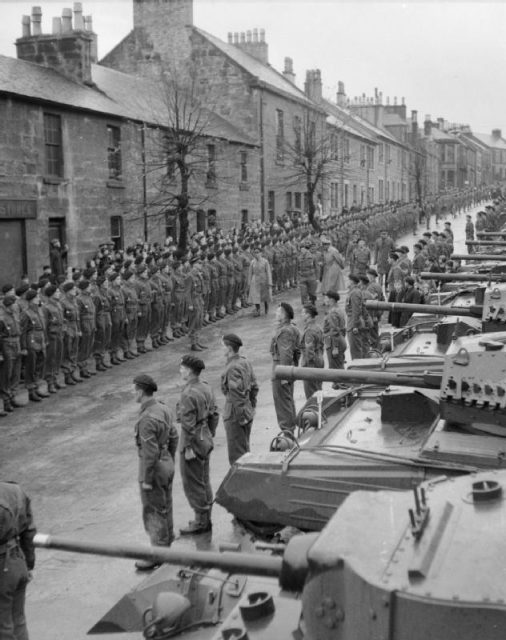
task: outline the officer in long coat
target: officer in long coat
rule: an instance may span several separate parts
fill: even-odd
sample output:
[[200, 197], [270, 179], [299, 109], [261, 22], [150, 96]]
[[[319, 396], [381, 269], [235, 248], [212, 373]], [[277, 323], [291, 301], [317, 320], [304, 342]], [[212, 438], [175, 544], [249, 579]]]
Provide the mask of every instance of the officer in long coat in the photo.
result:
[[0, 638], [7, 640], [28, 640], [28, 633], [24, 609], [26, 588], [35, 564], [35, 552], [33, 541], [36, 531], [33, 521], [30, 500], [18, 484], [11, 482], [0, 482], [0, 565], [1, 569], [0, 590]]
[[[135, 438], [139, 459], [139, 478], [143, 523], [152, 545], [161, 546], [170, 546], [174, 538], [172, 498], [172, 487], [175, 459], [179, 438], [172, 414], [167, 406], [156, 400], [153, 395], [158, 389], [156, 382], [149, 375], [141, 374], [133, 379], [136, 402], [140, 404], [139, 416], [135, 426]], [[135, 566], [140, 570], [152, 570], [157, 564], [149, 561], [136, 561]]]
[[[292, 323], [294, 312], [290, 304], [282, 302], [278, 307], [276, 313], [277, 326], [271, 342], [270, 350], [273, 362], [273, 367], [280, 365], [297, 366], [300, 356], [300, 334], [297, 328]], [[296, 414], [293, 394], [294, 382], [289, 380], [281, 380], [272, 378], [272, 387], [274, 404], [279, 428], [284, 431], [294, 432]]]
[[231, 333], [225, 335], [222, 339], [227, 365], [221, 377], [221, 389], [226, 399], [223, 415], [223, 419], [227, 440], [228, 455], [230, 466], [245, 453], [250, 451], [250, 437], [257, 397], [259, 389], [251, 363], [243, 356], [238, 353], [243, 343], [240, 337], [235, 334]]
[[214, 445], [213, 441], [219, 417], [212, 388], [205, 382], [200, 380], [200, 374], [205, 368], [204, 362], [198, 357], [187, 355], [181, 359], [180, 372], [182, 380], [186, 383], [182, 391], [178, 407], [178, 416], [181, 426], [180, 449], [180, 464], [183, 487], [187, 499], [195, 514], [195, 518], [184, 528], [180, 530], [182, 535], [200, 534], [210, 531], [212, 527], [211, 512], [213, 494], [210, 481], [209, 459]]

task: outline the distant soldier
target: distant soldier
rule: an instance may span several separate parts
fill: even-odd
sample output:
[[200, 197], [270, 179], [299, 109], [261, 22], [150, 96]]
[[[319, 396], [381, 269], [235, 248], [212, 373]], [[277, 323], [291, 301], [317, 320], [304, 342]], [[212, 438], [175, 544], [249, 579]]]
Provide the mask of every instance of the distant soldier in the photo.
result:
[[122, 275], [123, 281], [122, 287], [125, 304], [125, 321], [121, 343], [124, 356], [127, 359], [132, 359], [139, 354], [133, 351], [133, 347], [136, 337], [138, 317], [138, 303], [137, 290], [135, 284], [135, 273], [128, 268]]
[[[277, 326], [271, 342], [270, 350], [273, 361], [273, 367], [280, 365], [297, 366], [300, 358], [300, 334], [297, 328], [292, 323], [294, 316], [293, 309], [290, 304], [283, 302], [278, 306], [276, 313]], [[272, 387], [274, 403], [279, 429], [293, 433], [295, 427], [296, 414], [293, 393], [294, 382], [289, 380], [281, 380], [272, 378]]]
[[67, 244], [62, 248], [59, 240], [54, 238], [51, 242], [51, 246], [49, 254], [51, 271], [54, 277], [57, 277], [63, 275], [65, 271], [65, 261], [68, 251]]
[[20, 339], [20, 331], [19, 318], [15, 307], [16, 297], [9, 292], [5, 294], [0, 303], [0, 352], [3, 358], [0, 371], [0, 395], [3, 399], [5, 411], [10, 412], [16, 407], [22, 406], [16, 402], [16, 392], [20, 377], [21, 354]]
[[79, 319], [81, 335], [79, 340], [78, 363], [78, 367], [82, 378], [89, 378], [92, 374], [88, 367], [93, 348], [95, 329], [95, 307], [91, 295], [90, 284], [92, 283], [88, 280], [81, 280], [78, 285], [80, 292], [76, 299], [79, 312]]
[[[149, 375], [141, 374], [133, 379], [136, 402], [140, 404], [139, 417], [135, 426], [135, 440], [139, 457], [139, 480], [142, 505], [143, 524], [153, 546], [170, 546], [174, 538], [172, 499], [172, 483], [174, 475], [174, 464], [179, 438], [172, 414], [168, 408], [152, 396], [158, 389], [156, 382]], [[150, 570], [156, 567], [156, 563], [146, 560], [142, 560], [135, 563], [136, 568], [140, 570]]]
[[36, 531], [33, 521], [30, 500], [18, 484], [11, 482], [0, 482], [0, 559], [1, 567], [0, 592], [0, 639], [5, 640], [28, 640], [28, 633], [25, 615], [25, 596], [27, 584], [31, 580], [35, 562], [35, 552], [33, 541]]
[[[304, 328], [300, 342], [301, 360], [301, 367], [324, 368], [324, 338], [322, 329], [316, 322], [316, 318], [318, 312], [315, 306], [311, 304], [304, 305], [302, 313], [304, 322]], [[312, 396], [315, 392], [321, 389], [322, 385], [321, 381], [304, 380], [303, 384], [305, 393], [307, 399]]]
[[272, 277], [271, 268], [267, 259], [262, 256], [259, 246], [255, 246], [252, 251], [252, 261], [250, 262], [248, 274], [248, 301], [256, 306], [253, 316], [260, 316], [261, 308], [261, 304], [264, 304], [265, 314], [269, 312], [269, 304], [272, 299]]
[[40, 299], [37, 290], [29, 289], [25, 295], [27, 303], [20, 316], [20, 339], [21, 353], [25, 353], [25, 383], [30, 401], [40, 402], [42, 398], [50, 396], [46, 392], [39, 388], [44, 374], [46, 354], [46, 328], [42, 310], [39, 305]]
[[359, 276], [364, 276], [370, 265], [371, 259], [371, 253], [366, 245], [365, 240], [361, 239], [357, 241], [357, 246], [352, 251], [350, 267], [351, 272]]
[[200, 334], [203, 324], [204, 303], [203, 300], [203, 283], [200, 264], [200, 258], [197, 253], [191, 260], [191, 270], [188, 274], [187, 282], [188, 282], [187, 288], [188, 300], [188, 319], [189, 335], [192, 351], [201, 351], [208, 348], [200, 342]]
[[136, 338], [137, 346], [137, 353], [147, 353], [145, 342], [148, 336], [150, 325], [151, 299], [151, 288], [148, 281], [148, 269], [146, 265], [139, 265], [137, 268], [137, 276], [135, 284], [137, 292], [138, 310], [138, 318]]
[[388, 233], [386, 229], [381, 229], [379, 238], [375, 241], [374, 250], [373, 262], [376, 266], [379, 278], [379, 284], [383, 287], [385, 277], [389, 270], [389, 256], [393, 249], [395, 244], [392, 238], [388, 236]]
[[112, 365], [119, 365], [121, 361], [118, 356], [118, 352], [121, 346], [124, 330], [126, 318], [125, 303], [125, 299], [123, 289], [121, 285], [121, 274], [114, 270], [108, 277], [109, 283], [108, 288], [108, 292], [110, 307], [110, 317], [111, 321], [110, 340], [107, 344], [110, 355], [110, 361]]
[[181, 359], [180, 370], [181, 378], [186, 384], [182, 391], [178, 407], [178, 415], [181, 425], [180, 452], [180, 464], [184, 493], [195, 514], [195, 518], [184, 528], [180, 530], [182, 535], [204, 534], [212, 529], [211, 514], [213, 494], [210, 482], [210, 471], [209, 467], [210, 455], [214, 447], [213, 439], [219, 419], [213, 389], [205, 382], [200, 380], [200, 374], [205, 368], [204, 362], [199, 358], [188, 355]]
[[324, 237], [321, 239], [323, 251], [323, 265], [321, 285], [321, 289], [324, 295], [326, 291], [338, 291], [345, 288], [343, 272], [344, 266], [344, 259], [336, 248], [332, 246], [328, 237]]
[[65, 385], [74, 386], [76, 383], [84, 381], [77, 374], [77, 361], [79, 344], [80, 330], [79, 310], [77, 306], [76, 297], [77, 291], [74, 282], [67, 282], [62, 285], [63, 296], [61, 298], [61, 304], [64, 318], [63, 341], [63, 351], [62, 368], [64, 373]]
[[54, 285], [47, 285], [44, 290], [46, 301], [43, 307], [45, 318], [47, 341], [45, 378], [47, 382], [49, 392], [53, 393], [62, 388], [58, 381], [58, 375], [62, 364], [63, 352], [63, 339], [64, 323], [63, 310], [59, 301], [61, 293], [59, 289]]
[[226, 400], [223, 412], [223, 421], [226, 433], [229, 462], [231, 466], [239, 458], [250, 450], [250, 437], [257, 396], [259, 389], [253, 369], [249, 361], [239, 353], [243, 341], [235, 334], [231, 333], [225, 335], [222, 340], [227, 364], [224, 372], [221, 377], [221, 388]]
[[349, 274], [349, 286], [348, 293], [345, 305], [345, 309], [347, 318], [347, 335], [351, 358], [354, 359], [361, 358], [363, 354], [363, 346], [361, 330], [364, 326], [363, 311], [363, 297], [359, 285], [359, 277], [353, 274]]
[[104, 361], [105, 355], [109, 350], [111, 337], [111, 319], [109, 289], [109, 280], [104, 276], [97, 277], [97, 288], [93, 296], [93, 300], [95, 307], [95, 330], [93, 350], [96, 366], [96, 371], [105, 371], [110, 367], [107, 367]]
[[[473, 241], [475, 236], [474, 233], [474, 226], [471, 215], [466, 215], [465, 235], [466, 241]], [[468, 246], [468, 253], [474, 253], [474, 246]]]
[[339, 293], [335, 291], [327, 291], [325, 295], [329, 301], [330, 305], [325, 317], [323, 326], [324, 342], [328, 360], [329, 368], [334, 369], [343, 369], [345, 362], [345, 355], [347, 347], [346, 338], [346, 318], [344, 312], [340, 309], [338, 304], [340, 299]]
[[298, 278], [302, 305], [309, 303], [316, 304], [317, 290], [319, 274], [319, 265], [315, 254], [310, 251], [311, 245], [311, 241], [307, 238], [302, 245], [298, 260]]

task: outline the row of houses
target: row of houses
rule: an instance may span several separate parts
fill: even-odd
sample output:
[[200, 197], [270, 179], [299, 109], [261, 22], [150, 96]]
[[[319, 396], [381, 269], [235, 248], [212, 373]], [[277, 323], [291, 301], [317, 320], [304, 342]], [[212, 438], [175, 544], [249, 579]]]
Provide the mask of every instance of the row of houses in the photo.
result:
[[70, 265], [84, 264], [101, 242], [111, 239], [118, 249], [139, 240], [160, 241], [179, 232], [177, 210], [189, 208], [189, 230], [203, 230], [214, 223], [225, 229], [258, 220], [268, 221], [310, 213], [339, 214], [343, 208], [422, 198], [456, 187], [479, 186], [506, 179], [506, 144], [498, 129], [487, 135], [428, 116], [419, 127], [416, 110], [408, 114], [404, 99], [385, 100], [377, 89], [373, 97], [349, 98], [341, 81], [334, 100], [324, 96], [320, 69], [307, 70], [303, 88], [298, 85], [292, 59], [286, 58], [282, 73], [270, 66], [265, 31], [254, 29], [222, 40], [193, 25], [193, 0], [133, 0], [133, 30], [98, 63], [97, 40], [90, 16], [84, 16], [80, 2], [53, 19], [51, 33], [43, 32], [41, 8], [34, 6], [31, 16], [22, 16], [22, 36], [16, 40], [17, 58], [0, 56], [0, 114], [3, 124], [0, 136], [0, 279], [16, 282], [24, 272], [33, 279], [47, 261], [49, 242], [56, 238], [68, 244]]

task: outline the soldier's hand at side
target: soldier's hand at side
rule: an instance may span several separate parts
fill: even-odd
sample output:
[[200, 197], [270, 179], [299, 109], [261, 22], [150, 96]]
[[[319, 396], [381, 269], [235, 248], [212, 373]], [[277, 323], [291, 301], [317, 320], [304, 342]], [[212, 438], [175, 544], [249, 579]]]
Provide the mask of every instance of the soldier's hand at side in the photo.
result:
[[33, 579], [33, 573], [32, 571], [28, 571], [28, 582], [32, 581]]
[[144, 490], [151, 490], [153, 489], [152, 485], [148, 483], [142, 482], [141, 484], [141, 488]]
[[184, 455], [185, 460], [188, 461], [192, 460], [196, 458], [196, 454], [195, 453], [191, 447], [187, 447], [185, 450]]
[[20, 349], [20, 355], [25, 356], [27, 355], [27, 351], [26, 349], [22, 349], [21, 351]]
[[356, 333], [357, 335], [359, 331], [358, 328], [353, 328], [352, 331], [352, 333], [356, 335]]

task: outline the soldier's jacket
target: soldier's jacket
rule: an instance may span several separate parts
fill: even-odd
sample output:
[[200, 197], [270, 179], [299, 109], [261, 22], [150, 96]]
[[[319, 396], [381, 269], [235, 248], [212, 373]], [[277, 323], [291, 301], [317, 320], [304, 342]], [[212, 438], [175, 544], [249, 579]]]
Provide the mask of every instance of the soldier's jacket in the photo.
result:
[[202, 275], [197, 271], [192, 269], [187, 275], [187, 288], [188, 300], [189, 304], [195, 307], [202, 304], [203, 300], [203, 284]]
[[125, 304], [125, 310], [127, 318], [131, 318], [137, 316], [138, 310], [138, 301], [137, 290], [134, 284], [127, 281], [122, 284]]
[[307, 248], [303, 248], [299, 256], [298, 264], [298, 268], [299, 278], [302, 280], [317, 280], [319, 268], [317, 260], [314, 255]]
[[352, 270], [365, 273], [366, 270], [370, 264], [371, 256], [369, 249], [366, 247], [362, 248], [358, 247], [353, 250], [350, 263]]
[[96, 326], [106, 326], [111, 323], [111, 313], [110, 297], [109, 293], [102, 289], [98, 288], [93, 297], [93, 301], [95, 308]]
[[88, 293], [83, 291], [78, 296], [76, 301], [78, 307], [81, 331], [92, 331], [95, 326], [95, 307], [91, 295]]
[[427, 260], [425, 255], [421, 252], [414, 255], [412, 265], [412, 270], [414, 274], [419, 274], [425, 270]]
[[[15, 547], [17, 542], [23, 553], [28, 570], [33, 570], [35, 563], [35, 549], [33, 543], [33, 539], [36, 533], [36, 529], [33, 522], [30, 500], [18, 484], [11, 482], [0, 482], [0, 535], [0, 544]], [[5, 558], [2, 558], [3, 566], [7, 566], [5, 563]]]
[[162, 297], [163, 299], [163, 288], [160, 280], [157, 273], [155, 274], [148, 280], [151, 292], [151, 305], [159, 304], [163, 302]]
[[52, 298], [49, 298], [43, 307], [43, 312], [45, 316], [46, 331], [48, 336], [61, 336], [64, 325], [64, 320], [63, 309], [59, 301]]
[[139, 457], [139, 472], [138, 481], [153, 485], [154, 478], [161, 463], [170, 457], [173, 461], [177, 450], [179, 436], [172, 415], [168, 407], [151, 397], [141, 405], [139, 416], [135, 426], [135, 439]]
[[219, 288], [220, 267], [219, 263], [214, 259], [208, 263], [210, 278], [210, 287], [211, 291], [215, 291]]
[[325, 317], [323, 327], [324, 343], [326, 348], [335, 349], [341, 342], [346, 333], [346, 319], [343, 311], [338, 306], [334, 306], [330, 308]]
[[125, 297], [122, 288], [119, 284], [114, 284], [109, 288], [108, 295], [109, 299], [110, 307], [111, 318], [116, 321], [120, 321], [126, 319], [125, 301]]
[[175, 272], [173, 275], [173, 293], [176, 300], [181, 300], [185, 293], [186, 289], [186, 274], [179, 272]]
[[322, 368], [324, 365], [323, 350], [324, 352], [324, 339], [323, 332], [314, 319], [306, 323], [302, 336], [301, 343], [301, 351], [302, 355], [301, 362], [301, 366]]
[[354, 329], [360, 329], [364, 328], [363, 300], [362, 291], [356, 286], [350, 290], [345, 303], [345, 310], [347, 318], [347, 330], [350, 331]]
[[0, 340], [19, 339], [20, 333], [20, 329], [19, 318], [12, 305], [9, 310], [2, 305], [0, 305]]
[[198, 380], [190, 380], [183, 389], [178, 407], [178, 414], [181, 426], [180, 450], [183, 454], [186, 448], [191, 448], [200, 459], [206, 458], [214, 447], [213, 441], [219, 417], [213, 390], [206, 382]]
[[387, 280], [387, 284], [389, 289], [394, 289], [394, 282], [400, 282], [403, 284], [406, 273], [399, 267], [397, 263], [391, 265], [391, 267], [388, 273]]
[[202, 264], [202, 269], [201, 274], [203, 291], [202, 292], [205, 297], [208, 293], [209, 295], [210, 289], [211, 269], [208, 262], [204, 261]]
[[396, 264], [400, 268], [401, 268], [404, 273], [405, 276], [411, 274], [412, 268], [412, 264], [410, 260], [407, 256], [404, 257], [399, 259]]
[[226, 270], [227, 280], [228, 284], [233, 284], [234, 280], [234, 266], [232, 261], [229, 256], [221, 258]]
[[76, 337], [80, 331], [80, 320], [78, 307], [76, 300], [65, 295], [61, 299], [61, 303], [64, 319], [64, 333], [72, 337]]
[[243, 261], [241, 257], [237, 254], [233, 254], [232, 259], [234, 270], [234, 278], [236, 282], [241, 282], [243, 275]]
[[277, 328], [271, 342], [270, 351], [274, 365], [293, 365], [297, 366], [300, 358], [300, 342], [301, 338], [299, 330], [292, 323], [284, 323]]
[[166, 273], [162, 272], [159, 274], [159, 278], [161, 285], [162, 291], [162, 295], [164, 304], [170, 304], [172, 300], [173, 281], [171, 275]]
[[39, 307], [33, 304], [28, 304], [27, 308], [22, 311], [20, 321], [20, 346], [22, 350], [39, 351], [44, 351], [46, 347], [45, 323], [42, 311]]
[[226, 399], [223, 415], [223, 420], [232, 419], [237, 420], [241, 425], [249, 423], [253, 418], [257, 396], [259, 389], [253, 369], [250, 363], [245, 357], [236, 354], [228, 360], [226, 368], [221, 377], [221, 389]]
[[147, 315], [149, 308], [151, 304], [151, 287], [149, 281], [139, 279], [135, 284], [137, 293], [138, 303], [138, 311], [140, 315]]

